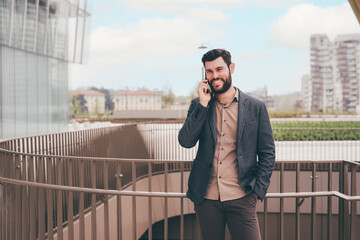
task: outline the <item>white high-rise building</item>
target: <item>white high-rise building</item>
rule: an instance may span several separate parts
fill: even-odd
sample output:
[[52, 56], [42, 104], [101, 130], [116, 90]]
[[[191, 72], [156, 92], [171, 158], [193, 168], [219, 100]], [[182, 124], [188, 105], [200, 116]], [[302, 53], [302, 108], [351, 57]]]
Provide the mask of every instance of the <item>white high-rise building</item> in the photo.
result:
[[304, 105], [304, 109], [306, 112], [310, 112], [311, 110], [311, 102], [312, 86], [309, 75], [306, 74], [305, 76], [304, 74], [301, 80], [301, 88], [302, 86], [301, 93], [301, 97], [303, 100]]
[[336, 55], [335, 78], [335, 87], [336, 95], [335, 106], [341, 111], [351, 112], [355, 112], [357, 107], [360, 103], [360, 88], [360, 34], [349, 34], [338, 36], [335, 40]]
[[339, 35], [332, 43], [325, 34], [317, 34], [311, 36], [310, 42], [311, 58], [311, 71], [309, 79], [302, 79], [302, 95], [305, 105], [306, 111], [316, 111], [329, 112], [333, 111], [342, 112], [355, 112], [360, 100], [360, 34], [353, 34]]

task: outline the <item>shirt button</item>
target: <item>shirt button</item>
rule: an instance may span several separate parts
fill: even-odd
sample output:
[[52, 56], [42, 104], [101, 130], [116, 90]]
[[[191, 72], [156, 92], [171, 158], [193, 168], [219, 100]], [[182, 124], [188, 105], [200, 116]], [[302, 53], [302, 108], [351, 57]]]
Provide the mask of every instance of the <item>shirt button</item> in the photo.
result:
[[224, 122], [226, 122], [226, 119], [224, 119]]
[[222, 136], [225, 136], [225, 133], [223, 133]]
[[221, 148], [221, 150], [224, 150], [224, 148]]
[[222, 162], [218, 163], [221, 164], [222, 164]]
[[221, 179], [221, 176], [218, 177]]

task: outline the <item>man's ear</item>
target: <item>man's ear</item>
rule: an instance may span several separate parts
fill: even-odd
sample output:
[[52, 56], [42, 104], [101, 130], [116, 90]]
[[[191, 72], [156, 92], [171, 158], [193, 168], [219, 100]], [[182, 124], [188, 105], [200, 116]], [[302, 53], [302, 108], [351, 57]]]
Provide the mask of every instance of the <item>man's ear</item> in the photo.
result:
[[232, 62], [229, 67], [231, 73], [232, 75], [235, 69], [235, 64]]

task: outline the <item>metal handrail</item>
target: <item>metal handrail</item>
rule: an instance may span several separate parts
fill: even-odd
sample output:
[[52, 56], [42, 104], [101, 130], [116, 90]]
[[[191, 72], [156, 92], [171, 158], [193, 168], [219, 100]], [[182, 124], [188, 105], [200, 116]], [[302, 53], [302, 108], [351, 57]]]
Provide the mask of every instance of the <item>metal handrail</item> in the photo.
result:
[[[20, 185], [24, 186], [35, 187], [54, 190], [59, 190], [75, 192], [79, 192], [97, 194], [110, 195], [129, 196], [152, 197], [159, 197], [182, 198], [186, 198], [186, 194], [177, 192], [160, 192], [138, 191], [116, 190], [95, 189], [93, 188], [76, 187], [60, 185], [48, 184], [33, 182], [26, 181], [8, 178], [0, 177], [0, 182], [16, 185]], [[360, 201], [360, 196], [350, 196], [346, 194], [343, 194], [337, 191], [320, 191], [316, 192], [297, 192], [275, 193], [267, 193], [265, 197], [268, 198], [293, 198], [304, 197], [302, 198], [311, 197], [328, 197], [332, 196], [340, 198], [347, 201]]]
[[[44, 154], [26, 153], [18, 152], [0, 148], [0, 153], [12, 154], [15, 156], [26, 156], [30, 157], [49, 158], [56, 158], [76, 160], [102, 161], [117, 162], [115, 161], [128, 162], [134, 162], [132, 161], [148, 163], [146, 162], [172, 163], [188, 163], [193, 161], [191, 160], [180, 160], [158, 159], [152, 159], [120, 158], [104, 158], [98, 157], [76, 156], [66, 156], [62, 155]], [[346, 160], [333, 160], [298, 160], [295, 162], [308, 163], [339, 163], [344, 162], [352, 164], [359, 166], [360, 162], [356, 161]], [[294, 160], [284, 160], [280, 159], [275, 162], [284, 163], [295, 163]]]

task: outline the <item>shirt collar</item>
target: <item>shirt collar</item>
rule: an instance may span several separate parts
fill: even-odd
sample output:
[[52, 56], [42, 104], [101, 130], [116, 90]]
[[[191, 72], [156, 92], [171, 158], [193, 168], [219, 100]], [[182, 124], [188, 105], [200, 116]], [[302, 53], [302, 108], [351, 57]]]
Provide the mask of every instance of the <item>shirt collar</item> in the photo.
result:
[[[234, 98], [232, 102], [235, 101], [239, 102], [239, 89], [238, 88], [234, 86], [235, 91], [236, 90]], [[216, 96], [215, 97], [216, 101], [222, 104]], [[223, 105], [225, 106], [224, 103]], [[229, 103], [228, 105], [230, 105]]]
[[236, 91], [234, 99], [235, 100], [238, 102], [239, 102], [239, 89], [236, 87], [234, 87]]

